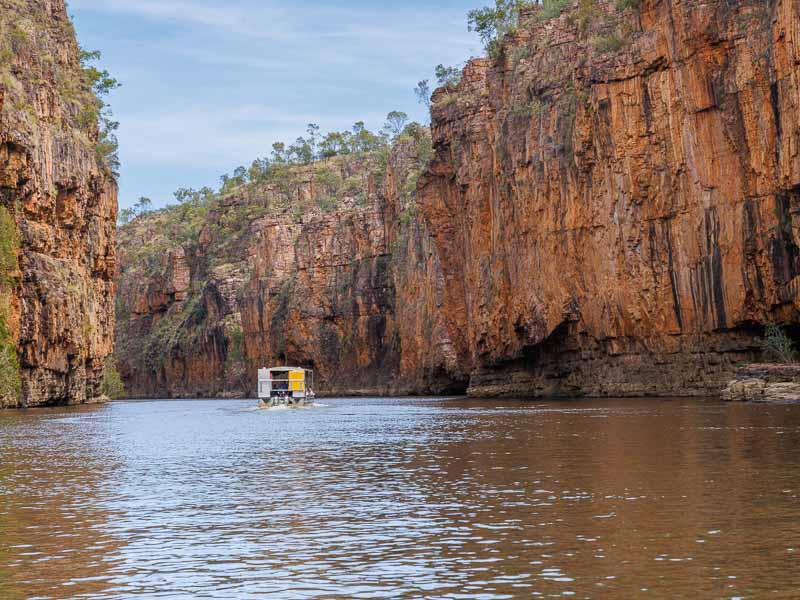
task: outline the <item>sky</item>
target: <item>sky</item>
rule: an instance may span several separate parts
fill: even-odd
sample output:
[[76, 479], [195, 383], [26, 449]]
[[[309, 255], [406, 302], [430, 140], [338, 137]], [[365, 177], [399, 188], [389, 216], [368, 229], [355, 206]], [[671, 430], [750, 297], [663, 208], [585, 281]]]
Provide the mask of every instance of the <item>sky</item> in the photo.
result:
[[82, 48], [102, 51], [100, 64], [123, 84], [109, 96], [115, 119], [120, 121], [120, 207], [129, 207], [141, 196], [151, 197], [155, 208], [173, 201], [173, 192], [182, 187], [218, 186], [220, 174], [232, 172], [239, 165], [249, 166], [254, 158], [269, 155], [273, 141], [291, 142], [304, 133], [308, 123], [318, 123], [324, 131], [347, 129], [357, 121], [364, 121], [369, 129], [380, 130], [388, 112], [398, 109], [427, 124], [429, 117], [412, 92], [419, 79], [431, 79], [436, 64], [456, 65], [482, 53], [478, 36], [467, 31], [467, 11], [484, 4], [487, 0], [386, 0], [381, 2], [317, 0], [69, 0], [69, 12], [73, 17]]

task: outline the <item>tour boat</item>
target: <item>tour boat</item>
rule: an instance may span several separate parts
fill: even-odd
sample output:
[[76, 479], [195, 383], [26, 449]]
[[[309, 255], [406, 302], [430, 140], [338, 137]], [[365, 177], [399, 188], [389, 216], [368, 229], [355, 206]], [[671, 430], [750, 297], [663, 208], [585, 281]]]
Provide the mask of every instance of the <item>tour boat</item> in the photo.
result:
[[258, 395], [261, 407], [276, 407], [280, 406], [293, 407], [299, 407], [312, 404], [315, 396], [313, 391], [314, 377], [313, 371], [297, 367], [275, 367], [260, 369], [258, 373]]

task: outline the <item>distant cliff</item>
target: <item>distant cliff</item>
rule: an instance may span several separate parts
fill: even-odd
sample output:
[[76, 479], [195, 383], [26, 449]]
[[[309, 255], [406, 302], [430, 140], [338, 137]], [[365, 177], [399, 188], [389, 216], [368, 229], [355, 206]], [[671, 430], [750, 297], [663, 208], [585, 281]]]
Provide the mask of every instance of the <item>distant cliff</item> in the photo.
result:
[[[130, 393], [135, 396], [188, 396], [245, 395], [253, 389], [258, 366], [290, 363], [315, 369], [319, 391], [331, 393], [395, 393], [419, 388], [442, 393], [452, 386], [451, 380], [417, 373], [417, 364], [412, 365], [415, 382], [399, 379], [403, 353], [404, 333], [412, 321], [397, 319], [412, 307], [397, 307], [397, 288], [407, 284], [396, 257], [411, 250], [418, 230], [414, 200], [416, 181], [431, 152], [428, 130], [412, 127], [389, 148], [386, 144], [305, 164], [273, 165], [267, 175], [216, 194], [195, 192], [184, 196], [182, 205], [140, 216], [120, 229], [117, 363]], [[417, 256], [403, 262], [428, 260]]]
[[0, 0], [0, 237], [0, 393], [0, 407], [33, 406], [90, 402], [99, 399], [106, 358], [112, 353], [116, 201], [116, 186], [98, 125], [100, 106], [92, 86], [94, 78], [81, 64], [82, 57], [63, 0]]
[[[416, 140], [397, 143], [384, 166], [339, 159], [328, 167], [352, 185], [323, 210], [301, 208], [318, 195], [312, 168], [289, 188], [247, 187], [212, 204], [194, 241], [159, 240], [168, 211], [136, 219], [120, 235], [119, 359], [124, 376], [136, 395], [210, 395], [251, 391], [256, 366], [285, 361], [317, 368], [326, 391], [377, 393], [468, 391], [476, 395], [695, 395], [717, 392], [739, 363], [758, 354], [753, 339], [768, 321], [796, 323], [800, 272], [797, 216], [800, 200], [800, 5], [790, 0], [608, 1], [580, 0], [562, 11], [525, 9], [518, 28], [504, 39], [490, 58], [469, 61], [460, 82], [438, 90], [433, 97], [431, 161]], [[143, 257], [138, 249], [145, 243], [161, 243], [160, 251]]]

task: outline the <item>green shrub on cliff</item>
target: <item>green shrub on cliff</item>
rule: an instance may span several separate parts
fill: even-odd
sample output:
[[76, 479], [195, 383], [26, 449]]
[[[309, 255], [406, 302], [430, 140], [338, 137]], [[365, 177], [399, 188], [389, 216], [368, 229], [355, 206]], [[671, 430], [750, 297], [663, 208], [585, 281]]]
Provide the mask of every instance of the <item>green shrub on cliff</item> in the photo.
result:
[[416, 206], [413, 205], [408, 207], [400, 213], [399, 222], [402, 226], [407, 227], [415, 220], [416, 214]]
[[3, 306], [0, 310], [0, 398], [19, 395], [21, 388], [21, 383], [19, 373], [19, 365], [16, 348], [7, 325], [6, 309]]
[[419, 122], [412, 122], [406, 126], [398, 141], [412, 141], [416, 146], [419, 168], [423, 170], [427, 167], [428, 163], [432, 157], [433, 151], [431, 132], [429, 128], [423, 127]]
[[433, 153], [431, 134], [429, 129], [423, 127], [417, 123], [410, 123], [398, 139], [399, 143], [408, 144], [410, 152], [416, 152], [416, 160], [405, 172], [403, 178], [398, 181], [398, 190], [401, 202], [401, 210], [399, 218], [400, 224], [404, 226], [410, 225], [416, 214], [417, 189], [419, 180], [422, 174], [427, 168]]
[[557, 18], [561, 15], [562, 11], [569, 7], [570, 3], [570, 0], [542, 0], [542, 8], [537, 15], [537, 19], [541, 21], [551, 20]]
[[435, 73], [438, 85], [445, 88], [450, 89], [456, 88], [461, 81], [462, 73], [461, 68], [439, 64], [435, 69]]
[[243, 330], [241, 326], [237, 324], [230, 328], [227, 336], [229, 341], [228, 350], [225, 364], [226, 370], [241, 366], [245, 360], [245, 338]]
[[766, 326], [763, 338], [756, 340], [756, 345], [771, 359], [781, 363], [795, 364], [798, 359], [798, 354], [794, 343], [789, 337], [782, 326], [772, 323]]
[[581, 33], [585, 34], [591, 25], [603, 14], [597, 0], [579, 0], [578, 4], [576, 9], [572, 11], [568, 18], [569, 22], [577, 25]]
[[6, 207], [0, 205], [0, 288], [11, 283], [17, 272], [18, 268], [17, 258], [18, 248], [18, 237], [15, 220]]
[[596, 51], [603, 54], [612, 53], [619, 51], [624, 46], [626, 42], [625, 40], [614, 32], [597, 37], [593, 41], [593, 45]]
[[333, 212], [337, 209], [338, 205], [338, 201], [335, 197], [327, 196], [320, 196], [316, 198], [316, 204], [319, 209], [324, 213], [329, 213]]
[[118, 143], [116, 133], [120, 123], [112, 119], [112, 113], [105, 99], [111, 91], [119, 87], [120, 83], [110, 75], [108, 71], [98, 69], [93, 63], [101, 58], [100, 51], [89, 51], [81, 50], [80, 55], [81, 77], [83, 104], [78, 117], [78, 122], [80, 127], [87, 130], [91, 140], [96, 130], [95, 149], [98, 159], [114, 176], [118, 175], [119, 168]]
[[324, 188], [331, 193], [337, 193], [343, 184], [342, 177], [337, 173], [325, 166], [323, 166], [314, 171], [314, 182], [318, 185]]
[[111, 399], [115, 400], [123, 398], [125, 394], [125, 387], [120, 375], [113, 360], [109, 359], [106, 363], [104, 371], [103, 378], [101, 385], [101, 393]]
[[118, 141], [116, 136], [116, 132], [119, 127], [119, 122], [114, 121], [106, 117], [102, 117], [98, 136], [98, 140], [95, 145], [95, 151], [99, 161], [104, 165], [113, 176], [117, 177], [119, 173], [120, 162], [118, 152]]
[[19, 395], [20, 389], [19, 366], [16, 345], [8, 325], [9, 293], [7, 288], [13, 284], [18, 273], [18, 266], [17, 257], [19, 244], [15, 220], [5, 206], [0, 206], [0, 398]]
[[512, 106], [511, 111], [512, 116], [525, 118], [540, 115], [546, 111], [547, 107], [546, 103], [536, 97], [530, 101], [524, 104]]

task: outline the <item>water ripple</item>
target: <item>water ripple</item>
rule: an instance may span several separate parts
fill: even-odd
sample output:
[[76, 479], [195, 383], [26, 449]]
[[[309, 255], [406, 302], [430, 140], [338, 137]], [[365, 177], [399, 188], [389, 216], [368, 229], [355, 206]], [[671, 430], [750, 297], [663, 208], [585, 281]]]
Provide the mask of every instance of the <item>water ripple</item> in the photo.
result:
[[0, 598], [408, 598], [629, 597], [643, 595], [660, 598], [787, 596], [800, 588], [800, 570], [795, 568], [800, 525], [797, 482], [800, 478], [800, 408], [727, 406], [698, 402], [622, 401], [547, 403], [364, 399], [327, 401], [324, 408], [305, 411], [253, 411], [249, 403], [220, 401], [119, 403], [108, 406], [0, 414]]

